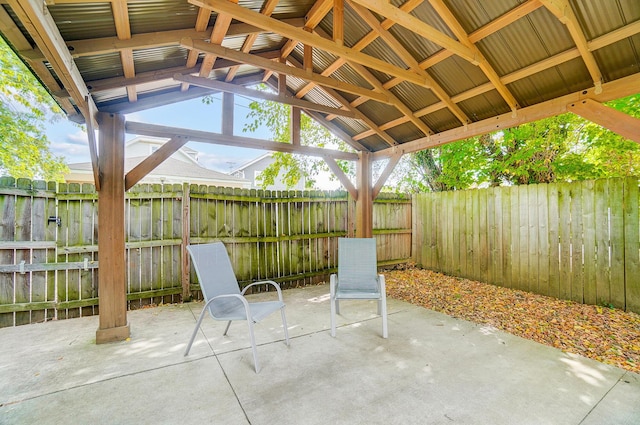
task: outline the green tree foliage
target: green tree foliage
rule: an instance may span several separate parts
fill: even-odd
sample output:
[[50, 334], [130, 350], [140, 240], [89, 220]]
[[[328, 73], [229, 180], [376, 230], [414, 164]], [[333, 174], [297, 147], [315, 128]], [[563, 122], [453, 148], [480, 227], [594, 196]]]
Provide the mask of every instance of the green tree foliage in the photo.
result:
[[[275, 180], [279, 175], [288, 187], [293, 187], [304, 177], [306, 186], [310, 188], [314, 186], [317, 177], [321, 171], [329, 171], [326, 163], [322, 160], [311, 157], [279, 152], [274, 152], [273, 156], [274, 162], [261, 173], [262, 186], [266, 187], [274, 184]], [[290, 143], [290, 134], [291, 122], [289, 105], [270, 101], [254, 101], [249, 104], [250, 111], [247, 117], [252, 120], [244, 126], [243, 131], [254, 131], [261, 125], [265, 125], [272, 132], [272, 140], [284, 143]], [[302, 112], [300, 122], [301, 145], [335, 149], [346, 151], [350, 149], [347, 144], [334, 136], [324, 127]], [[355, 169], [353, 164], [348, 161], [337, 161], [339, 166], [348, 174], [353, 174]]]
[[[462, 189], [478, 186], [515, 185], [591, 179], [611, 177], [640, 176], [640, 146], [598, 125], [569, 113], [489, 134], [471, 138], [412, 154], [409, 160], [409, 171], [405, 170], [399, 184], [403, 190], [416, 191], [440, 191]], [[609, 106], [636, 117], [640, 117], [640, 94], [608, 103]]]
[[67, 169], [63, 159], [52, 154], [49, 149], [50, 143], [44, 132], [44, 124], [49, 116], [59, 119], [62, 114], [61, 110], [41, 84], [18, 58], [4, 40], [0, 37], [0, 174], [8, 174], [17, 178], [41, 178], [49, 180], [61, 180]]

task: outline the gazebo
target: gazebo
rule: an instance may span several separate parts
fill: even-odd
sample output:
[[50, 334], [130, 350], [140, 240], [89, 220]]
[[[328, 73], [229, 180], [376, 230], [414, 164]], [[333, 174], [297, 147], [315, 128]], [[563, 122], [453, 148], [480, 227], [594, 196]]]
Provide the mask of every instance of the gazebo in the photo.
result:
[[[124, 280], [124, 192], [188, 141], [238, 146], [322, 157], [356, 202], [356, 236], [367, 237], [372, 235], [372, 204], [389, 174], [405, 154], [571, 111], [640, 143], [640, 121], [607, 107], [602, 103], [637, 93], [640, 86], [640, 3], [636, 0], [410, 0], [404, 1], [362, 0], [252, 1], [222, 0], [46, 0], [3, 0], [0, 9], [0, 31], [62, 107], [70, 120], [87, 124], [94, 179], [100, 202], [99, 237], [100, 324], [95, 337], [98, 343], [129, 338]], [[124, 114], [223, 91], [222, 133], [217, 133], [126, 121]], [[292, 130], [290, 144], [233, 135], [233, 94], [291, 104]], [[357, 154], [301, 145], [299, 119], [302, 110], [354, 148]], [[169, 142], [124, 175], [124, 133], [171, 138]], [[336, 164], [337, 159], [357, 162], [357, 182], [353, 185]], [[389, 160], [377, 182], [372, 179], [372, 162], [384, 159]], [[272, 86], [276, 94], [266, 94], [246, 87], [262, 82]]]

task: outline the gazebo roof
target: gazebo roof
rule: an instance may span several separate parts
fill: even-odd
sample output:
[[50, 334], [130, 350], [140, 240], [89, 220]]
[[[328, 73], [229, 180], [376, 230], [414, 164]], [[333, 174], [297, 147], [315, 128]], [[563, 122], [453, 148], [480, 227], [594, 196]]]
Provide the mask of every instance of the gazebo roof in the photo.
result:
[[[222, 91], [248, 93], [244, 87], [263, 81], [280, 90], [277, 99], [301, 108], [359, 151], [369, 151], [382, 158], [398, 151], [410, 152], [575, 109], [585, 116], [597, 114], [602, 102], [637, 93], [640, 86], [640, 3], [636, 0], [392, 0], [305, 0], [301, 1], [155, 0], [150, 1], [96, 0], [2, 0], [0, 7], [0, 31], [73, 119], [83, 120], [92, 111], [127, 113]], [[163, 131], [137, 128], [138, 134], [166, 135]], [[245, 139], [229, 137], [226, 144], [244, 144]]]

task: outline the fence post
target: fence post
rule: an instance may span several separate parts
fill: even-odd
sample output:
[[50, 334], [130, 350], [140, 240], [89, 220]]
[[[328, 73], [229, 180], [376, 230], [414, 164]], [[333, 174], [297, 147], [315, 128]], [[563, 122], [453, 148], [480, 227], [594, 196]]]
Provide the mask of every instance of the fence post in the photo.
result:
[[181, 247], [182, 265], [182, 301], [186, 302], [191, 300], [190, 283], [190, 262], [189, 255], [186, 249], [190, 241], [190, 187], [188, 183], [183, 183], [182, 210], [182, 243]]

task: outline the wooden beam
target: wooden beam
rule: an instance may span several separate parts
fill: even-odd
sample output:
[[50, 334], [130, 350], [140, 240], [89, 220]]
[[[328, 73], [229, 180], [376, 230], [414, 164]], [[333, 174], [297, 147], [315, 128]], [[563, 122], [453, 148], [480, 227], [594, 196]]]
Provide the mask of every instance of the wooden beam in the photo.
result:
[[586, 119], [604, 127], [624, 137], [637, 143], [640, 143], [640, 119], [631, 116], [595, 101], [591, 99], [585, 99], [567, 105], [568, 110]]
[[209, 88], [225, 92], [233, 93], [257, 99], [267, 100], [325, 113], [338, 115], [352, 118], [356, 117], [355, 113], [350, 111], [317, 104], [285, 95], [278, 95], [267, 92], [245, 88], [245, 87], [204, 78], [178, 74], [173, 77], [178, 81], [185, 82], [194, 85]]
[[99, 144], [100, 158], [100, 168], [102, 175], [102, 187], [98, 195], [99, 212], [98, 227], [98, 260], [100, 265], [98, 275], [100, 284], [98, 288], [99, 302], [99, 327], [96, 333], [96, 344], [125, 340], [131, 335], [127, 315], [125, 245], [125, 201], [124, 178], [124, 127], [125, 121], [122, 115], [99, 113], [98, 118], [100, 126]]
[[[90, 109], [86, 101], [93, 102], [88, 90], [80, 73], [73, 64], [73, 60], [53, 19], [41, 2], [34, 0], [9, 0], [9, 4], [33, 39], [38, 47], [43, 53], [68, 92], [75, 102], [85, 119], [90, 119]], [[93, 124], [97, 127], [97, 123]]]
[[373, 188], [372, 193], [372, 199], [375, 200], [382, 188], [400, 160], [403, 155], [402, 151], [397, 151], [395, 155], [391, 156], [385, 168], [377, 180]]
[[220, 46], [204, 42], [199, 40], [183, 39], [180, 44], [184, 47], [212, 53], [218, 56], [255, 66], [261, 68], [271, 70], [275, 72], [289, 75], [306, 80], [315, 82], [321, 85], [362, 96], [385, 103], [389, 103], [388, 96], [357, 86], [316, 74], [310, 74], [303, 70], [273, 61], [267, 60], [260, 57], [240, 52]]
[[274, 32], [303, 43], [308, 44], [339, 56], [347, 56], [352, 61], [391, 75], [400, 77], [406, 80], [422, 86], [426, 84], [425, 79], [411, 71], [398, 67], [380, 59], [362, 53], [354, 49], [339, 45], [332, 41], [286, 24], [280, 21], [255, 12], [227, 1], [213, 0], [189, 0], [190, 3], [222, 13], [228, 14], [241, 21], [266, 29], [270, 29]]
[[209, 132], [157, 125], [127, 121], [126, 126], [126, 133], [156, 137], [183, 137], [191, 141], [263, 150], [302, 154], [311, 156], [326, 157], [337, 159], [356, 161], [358, 160], [358, 154], [307, 146], [295, 146], [291, 144], [275, 142], [267, 140], [236, 136], [232, 136]]
[[632, 75], [604, 84], [600, 94], [596, 94], [594, 87], [580, 91], [518, 110], [518, 114], [514, 116], [511, 112], [472, 123], [464, 127], [459, 127], [430, 136], [402, 144], [395, 148], [391, 148], [376, 152], [374, 156], [376, 160], [393, 156], [398, 148], [404, 153], [410, 153], [442, 145], [448, 143], [512, 127], [569, 112], [567, 105], [574, 104], [585, 99], [591, 99], [598, 102], [605, 102], [628, 96], [637, 93], [640, 86], [640, 72]]
[[347, 176], [343, 171], [338, 165], [334, 159], [330, 158], [324, 158], [326, 163], [329, 168], [338, 179], [342, 185], [348, 192], [354, 200], [358, 200], [358, 191]]
[[129, 190], [165, 160], [187, 143], [187, 139], [179, 137], [173, 137], [161, 146], [154, 152], [137, 165], [125, 175], [125, 191]]
[[393, 6], [388, 0], [350, 0], [353, 2], [361, 5], [385, 17], [435, 43], [472, 63], [477, 64], [478, 59], [473, 51], [458, 41], [441, 32], [435, 28], [415, 17], [397, 7]]

